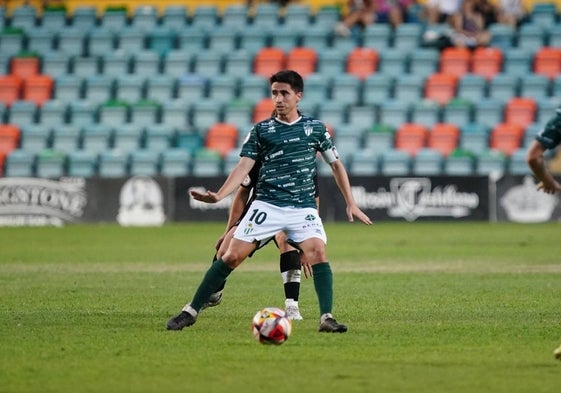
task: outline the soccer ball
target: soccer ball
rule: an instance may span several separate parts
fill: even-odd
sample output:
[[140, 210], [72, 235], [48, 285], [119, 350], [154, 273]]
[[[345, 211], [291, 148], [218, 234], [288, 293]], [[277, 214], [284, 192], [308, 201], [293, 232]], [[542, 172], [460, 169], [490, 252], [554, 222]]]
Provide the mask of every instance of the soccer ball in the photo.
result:
[[291, 320], [286, 317], [286, 313], [282, 309], [274, 307], [267, 307], [258, 311], [253, 318], [252, 325], [253, 334], [256, 339], [263, 344], [270, 344], [279, 345], [285, 342], [291, 334]]

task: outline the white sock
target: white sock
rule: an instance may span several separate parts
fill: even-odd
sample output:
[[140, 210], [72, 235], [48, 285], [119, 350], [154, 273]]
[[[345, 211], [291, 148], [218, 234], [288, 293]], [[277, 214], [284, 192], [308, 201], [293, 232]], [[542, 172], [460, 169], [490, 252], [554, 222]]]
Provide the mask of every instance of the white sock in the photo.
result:
[[197, 317], [198, 313], [196, 310], [191, 307], [190, 303], [188, 304], [187, 304], [183, 307], [182, 311], [184, 311], [190, 314], [195, 317]]

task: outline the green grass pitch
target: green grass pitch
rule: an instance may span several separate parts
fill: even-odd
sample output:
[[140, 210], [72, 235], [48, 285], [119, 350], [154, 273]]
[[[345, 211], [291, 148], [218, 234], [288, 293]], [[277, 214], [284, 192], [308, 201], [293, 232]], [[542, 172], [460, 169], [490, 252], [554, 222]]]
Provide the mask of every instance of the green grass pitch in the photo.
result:
[[561, 248], [559, 224], [417, 223], [327, 224], [328, 252], [334, 273], [336, 319], [349, 325], [348, 334], [318, 334], [318, 308], [312, 281], [303, 278], [300, 303], [304, 321], [294, 322], [291, 338], [281, 346], [262, 346], [252, 336], [250, 324], [254, 312], [265, 306], [283, 306], [282, 282], [278, 270], [278, 251], [271, 244], [246, 261], [229, 278], [222, 305], [204, 311], [195, 325], [180, 332], [165, 331], [165, 322], [189, 300], [212, 258], [214, 242], [223, 230], [223, 223], [187, 223], [154, 228], [122, 228], [115, 225], [81, 225], [58, 228], [0, 228], [0, 392], [210, 392], [288, 392], [468, 393], [559, 392], [561, 365], [551, 353], [561, 342]]

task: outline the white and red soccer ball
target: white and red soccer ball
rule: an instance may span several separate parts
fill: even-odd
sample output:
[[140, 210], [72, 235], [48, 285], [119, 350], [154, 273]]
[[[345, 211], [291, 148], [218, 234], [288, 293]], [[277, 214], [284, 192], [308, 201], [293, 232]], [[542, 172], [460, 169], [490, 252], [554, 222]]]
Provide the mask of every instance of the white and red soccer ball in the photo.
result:
[[254, 337], [263, 344], [270, 344], [279, 345], [285, 342], [291, 334], [292, 322], [286, 315], [285, 311], [279, 308], [273, 307], [267, 307], [258, 311], [253, 318], [252, 323], [252, 329]]

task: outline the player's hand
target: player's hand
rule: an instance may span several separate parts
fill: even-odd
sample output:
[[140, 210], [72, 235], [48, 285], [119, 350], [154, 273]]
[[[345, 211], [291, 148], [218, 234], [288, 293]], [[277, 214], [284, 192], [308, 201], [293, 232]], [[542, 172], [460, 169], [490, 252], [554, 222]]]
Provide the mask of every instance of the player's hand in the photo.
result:
[[190, 190], [190, 195], [196, 200], [201, 201], [207, 203], [216, 203], [220, 200], [217, 195], [218, 194], [210, 191], [206, 191], [205, 193], [202, 193], [196, 190]]
[[355, 217], [365, 224], [367, 225], [371, 225], [372, 223], [371, 219], [355, 205], [353, 206], [347, 206], [346, 211], [349, 222], [353, 222]]
[[555, 181], [551, 184], [547, 184], [542, 181], [540, 181], [537, 186], [537, 190], [540, 191], [540, 190], [548, 194], [554, 194], [558, 191], [561, 191], [561, 185], [556, 181]]
[[217, 251], [219, 250], [221, 245], [223, 242], [226, 235], [226, 233], [221, 236], [220, 236], [215, 245], [216, 252]]

